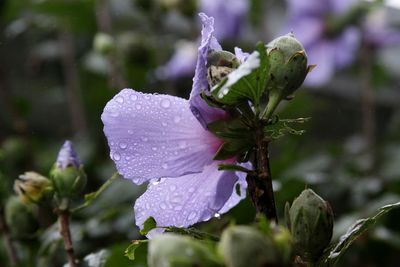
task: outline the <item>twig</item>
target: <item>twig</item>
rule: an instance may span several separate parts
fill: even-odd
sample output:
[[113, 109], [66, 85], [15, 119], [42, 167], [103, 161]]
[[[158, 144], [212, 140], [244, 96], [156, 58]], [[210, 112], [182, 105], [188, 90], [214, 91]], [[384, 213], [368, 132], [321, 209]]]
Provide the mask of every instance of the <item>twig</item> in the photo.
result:
[[69, 220], [70, 220], [70, 214], [69, 210], [65, 209], [61, 209], [63, 210], [58, 210], [58, 217], [60, 233], [63, 238], [64, 242], [64, 248], [66, 252], [69, 264], [70, 267], [77, 267], [71, 236]]
[[4, 212], [2, 208], [0, 208], [0, 230], [3, 234], [4, 239], [7, 250], [8, 255], [10, 260], [11, 266], [17, 266], [19, 261], [18, 259], [18, 255], [15, 247], [12, 241], [11, 235], [7, 224], [4, 217]]
[[275, 203], [269, 160], [268, 151], [268, 147], [269, 141], [265, 137], [262, 126], [258, 128], [256, 132], [256, 154], [255, 159], [253, 163], [256, 171], [257, 171], [257, 175], [247, 175], [247, 180], [250, 196], [256, 208], [257, 213], [265, 214], [267, 218], [271, 221], [278, 222]]

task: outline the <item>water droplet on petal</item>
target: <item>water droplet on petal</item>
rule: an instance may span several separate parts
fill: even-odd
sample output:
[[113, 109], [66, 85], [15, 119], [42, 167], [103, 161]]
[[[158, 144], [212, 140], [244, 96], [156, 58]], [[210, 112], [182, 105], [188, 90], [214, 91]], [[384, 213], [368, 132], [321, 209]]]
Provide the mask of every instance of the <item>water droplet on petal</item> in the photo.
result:
[[119, 112], [115, 111], [116, 110], [111, 110], [110, 112], [110, 116], [114, 117], [118, 117], [119, 116]]
[[133, 134], [135, 132], [132, 130], [128, 130], [128, 134]]
[[192, 211], [189, 215], [187, 219], [190, 221], [191, 220], [195, 218], [197, 214], [195, 211]]
[[112, 157], [115, 161], [119, 161], [121, 158], [120, 154], [118, 152], [114, 152], [116, 153], [113, 153]]
[[167, 163], [163, 163], [162, 166], [163, 169], [168, 169], [168, 164]]
[[139, 110], [143, 107], [139, 104], [137, 104], [136, 107], [137, 110]]
[[164, 108], [169, 108], [171, 104], [170, 102], [171, 101], [167, 99], [163, 99], [162, 101], [161, 99], [161, 106]]
[[179, 123], [181, 121], [181, 117], [177, 116], [175, 116], [173, 120], [174, 120], [175, 123]]
[[152, 147], [152, 150], [155, 151], [157, 150], [157, 147]]
[[194, 189], [196, 188], [193, 187], [189, 188], [188, 192], [191, 193], [192, 193], [196, 190]]
[[123, 103], [124, 101], [123, 97], [119, 96], [116, 98], [116, 101], [119, 103]]
[[168, 188], [172, 191], [176, 190], [176, 186], [174, 185], [172, 185]]
[[167, 207], [165, 203], [161, 203], [160, 206], [161, 209], [165, 210]]
[[126, 149], [127, 147], [127, 143], [123, 142], [122, 141], [119, 145], [120, 148], [122, 149]]
[[155, 180], [151, 182], [153, 186], [154, 185], [158, 185], [160, 183], [160, 179], [156, 180]]
[[174, 196], [171, 200], [172, 203], [179, 203], [183, 200], [182, 199], [181, 197], [177, 195], [178, 196]]
[[144, 142], [147, 142], [148, 140], [148, 138], [147, 137], [143, 137], [140, 139]]
[[217, 213], [213, 216], [216, 218], [220, 219], [220, 216], [222, 216], [218, 213]]
[[149, 95], [145, 95], [144, 97], [147, 101], [148, 99], [149, 101], [150, 97]]
[[174, 209], [175, 211], [179, 211], [182, 210], [183, 207], [179, 205], [177, 206], [175, 206]]
[[186, 141], [180, 141], [178, 144], [178, 145], [180, 149], [184, 149], [186, 146]]
[[132, 94], [130, 97], [130, 98], [132, 101], [136, 101], [138, 97], [136, 95]]
[[162, 122], [162, 124], [165, 128], [168, 124], [166, 122]]

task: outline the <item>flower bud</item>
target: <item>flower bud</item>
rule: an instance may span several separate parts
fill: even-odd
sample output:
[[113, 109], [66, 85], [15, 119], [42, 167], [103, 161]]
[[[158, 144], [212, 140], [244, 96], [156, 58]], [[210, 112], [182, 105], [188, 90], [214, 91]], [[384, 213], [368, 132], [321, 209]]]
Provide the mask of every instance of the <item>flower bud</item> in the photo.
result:
[[291, 95], [294, 91], [300, 87], [311, 67], [307, 67], [307, 56], [303, 46], [294, 36], [293, 33], [289, 33], [289, 34], [279, 37], [270, 42], [266, 47], [270, 65], [269, 74], [270, 81], [269, 88], [269, 99], [266, 118], [270, 118], [273, 112], [281, 100], [286, 98]]
[[62, 198], [71, 198], [79, 194], [84, 188], [86, 184], [86, 175], [74, 149], [71, 142], [67, 140], [64, 144], [60, 150], [58, 155], [57, 160], [50, 173], [51, 180], [54, 188], [58, 196]]
[[14, 182], [14, 189], [20, 198], [22, 202], [27, 203], [37, 203], [41, 201], [52, 192], [52, 188], [51, 183], [49, 179], [35, 172], [26, 172], [18, 177], [20, 178]]
[[11, 228], [11, 232], [14, 237], [19, 239], [28, 238], [34, 234], [38, 229], [38, 223], [34, 216], [31, 205], [26, 205], [17, 197], [14, 196], [9, 198], [6, 204], [5, 209], [5, 217], [7, 225]]
[[220, 83], [223, 79], [225, 77], [239, 66], [240, 64], [239, 60], [237, 59], [235, 55], [227, 51], [211, 51], [207, 56], [207, 80], [210, 88], [211, 88]]
[[151, 267], [161, 267], [159, 266], [167, 267], [190, 266], [208, 266], [212, 267], [223, 266], [218, 261], [217, 257], [214, 254], [209, 248], [199, 241], [189, 237], [167, 233], [166, 234], [158, 235], [150, 240], [149, 244], [148, 259], [148, 265]]
[[292, 235], [293, 245], [296, 252], [304, 260], [310, 262], [316, 262], [330, 242], [332, 237], [333, 227], [333, 212], [328, 202], [325, 201], [312, 190], [310, 189], [306, 189], [294, 200], [292, 205], [289, 209], [289, 203], [286, 207], [286, 217], [288, 225]]
[[97, 33], [94, 38], [93, 44], [95, 51], [103, 55], [107, 55], [111, 53], [115, 48], [115, 42], [112, 36], [108, 34], [99, 32], [101, 33]]
[[227, 228], [222, 234], [220, 242], [218, 246], [218, 250], [221, 256], [222, 256], [227, 267], [245, 267], [252, 266], [256, 267], [269, 266], [280, 266], [281, 256], [277, 248], [272, 240], [265, 236], [259, 231], [249, 226], [233, 226]]

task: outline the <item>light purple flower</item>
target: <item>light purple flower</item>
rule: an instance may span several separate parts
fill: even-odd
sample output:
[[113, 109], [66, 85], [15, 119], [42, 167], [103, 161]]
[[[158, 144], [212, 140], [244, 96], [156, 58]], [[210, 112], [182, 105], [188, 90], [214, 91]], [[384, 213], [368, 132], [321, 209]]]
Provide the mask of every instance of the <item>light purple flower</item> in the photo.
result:
[[336, 70], [344, 67], [350, 64], [354, 59], [360, 44], [360, 31], [355, 27], [351, 26], [346, 28], [339, 34], [333, 37], [327, 35], [326, 30], [327, 17], [333, 16], [342, 15], [351, 8], [355, 1], [353, 0], [312, 0], [306, 1], [292, 0], [288, 0], [288, 24], [285, 30], [293, 31], [296, 36], [302, 43], [308, 55], [308, 62], [311, 64], [316, 64], [317, 68], [308, 75], [304, 83], [311, 86], [319, 86], [324, 84], [329, 81], [334, 74]]
[[206, 123], [227, 117], [224, 111], [210, 107], [201, 99], [200, 94], [202, 90], [208, 90], [206, 75], [206, 57], [209, 49], [222, 49], [213, 35], [213, 18], [200, 14], [203, 25], [202, 36], [190, 100], [172, 96], [159, 94], [145, 94], [129, 89], [124, 89], [111, 100], [107, 104], [102, 115], [104, 130], [110, 149], [110, 154], [120, 174], [138, 185], [149, 181], [148, 190], [136, 201], [134, 209], [137, 224], [141, 229], [145, 220], [149, 217], [153, 217], [159, 226], [173, 226], [186, 227], [201, 221], [206, 221], [216, 215], [227, 211], [245, 197], [246, 183], [244, 174], [227, 171], [218, 171], [218, 165], [222, 163], [235, 163], [235, 158], [225, 161], [213, 161], [213, 156], [223, 142], [206, 129]]
[[[400, 29], [393, 26], [390, 20], [393, 18], [398, 18], [400, 14], [399, 15], [400, 11], [396, 9], [390, 9], [387, 7], [381, 7], [368, 15], [365, 22], [364, 27], [365, 40], [369, 43], [368, 44], [374, 48], [379, 48], [396, 45], [400, 44]], [[397, 22], [400, 22], [398, 19]]]
[[201, 0], [199, 4], [200, 4], [200, 11], [205, 13], [209, 15], [214, 18], [215, 22], [215, 35], [219, 40], [232, 39], [238, 38], [238, 37], [243, 29], [244, 22], [249, 9], [249, 0]]
[[72, 166], [76, 168], [78, 168], [82, 165], [79, 159], [75, 150], [74, 150], [72, 142], [68, 140], [66, 140], [60, 150], [58, 154], [56, 162], [56, 166], [59, 168], [64, 169], [70, 166]]
[[[215, 30], [214, 34], [219, 40], [236, 39], [239, 37], [244, 25], [245, 20], [249, 7], [249, 0], [201, 0], [199, 4], [200, 11], [205, 13], [214, 18]], [[172, 57], [165, 65], [157, 69], [156, 73], [159, 79], [176, 79], [193, 75], [196, 66], [197, 52], [195, 48], [193, 50], [194, 43], [187, 41], [188, 42], [181, 41], [176, 47], [176, 49]]]

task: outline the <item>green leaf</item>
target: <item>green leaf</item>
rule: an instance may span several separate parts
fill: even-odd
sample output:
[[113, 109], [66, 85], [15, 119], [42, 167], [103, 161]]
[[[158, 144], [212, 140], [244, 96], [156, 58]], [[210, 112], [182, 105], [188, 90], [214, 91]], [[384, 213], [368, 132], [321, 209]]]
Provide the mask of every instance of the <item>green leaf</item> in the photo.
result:
[[156, 228], [157, 226], [157, 224], [154, 218], [153, 217], [149, 217], [149, 219], [148, 217], [144, 223], [143, 228], [140, 232], [142, 235], [147, 235], [150, 230], [151, 232], [151, 230]]
[[124, 255], [130, 260], [135, 260], [135, 253], [136, 249], [140, 247], [143, 243], [147, 243], [149, 241], [147, 240], [134, 240], [125, 250]]
[[297, 135], [301, 135], [306, 131], [304, 130], [299, 130], [295, 129], [288, 125], [295, 124], [302, 124], [308, 121], [311, 118], [298, 118], [296, 119], [279, 119], [275, 122], [266, 126], [264, 129], [265, 134], [269, 137], [273, 139], [277, 139], [283, 136], [288, 133], [288, 134]]
[[236, 105], [244, 101], [250, 100], [257, 106], [259, 105], [260, 99], [266, 88], [268, 77], [267, 73], [269, 68], [268, 57], [266, 53], [265, 45], [260, 42], [257, 45], [257, 50], [252, 53], [244, 63], [239, 66], [238, 68], [225, 77], [227, 78], [211, 90], [212, 96], [218, 101], [227, 105]]
[[219, 164], [218, 166], [218, 170], [223, 170], [234, 171], [238, 171], [246, 173], [252, 173], [255, 171], [246, 168], [239, 165], [225, 164]]
[[111, 185], [114, 180], [119, 177], [119, 173], [115, 172], [97, 191], [90, 193], [85, 195], [85, 202], [79, 206], [72, 210], [72, 212], [76, 212], [81, 210], [91, 205], [94, 200]]
[[393, 209], [400, 207], [400, 202], [382, 207], [378, 210], [378, 213], [373, 216], [366, 218], [358, 220], [353, 224], [343, 236], [341, 236], [339, 242], [328, 250], [323, 257], [321, 261], [321, 266], [335, 266], [340, 258], [358, 237], [362, 235], [365, 231], [372, 227], [380, 218]]

